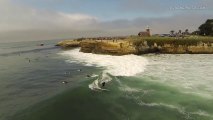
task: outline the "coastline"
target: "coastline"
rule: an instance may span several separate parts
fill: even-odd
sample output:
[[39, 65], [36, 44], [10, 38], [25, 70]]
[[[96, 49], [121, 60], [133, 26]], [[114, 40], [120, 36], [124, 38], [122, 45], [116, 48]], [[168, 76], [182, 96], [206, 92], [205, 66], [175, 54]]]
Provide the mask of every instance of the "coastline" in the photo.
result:
[[192, 37], [177, 39], [170, 37], [138, 37], [134, 36], [132, 37], [127, 37], [124, 39], [114, 38], [116, 39], [94, 39], [72, 40], [68, 40], [62, 41], [57, 44], [57, 46], [61, 46], [62, 48], [67, 49], [78, 47], [80, 47], [80, 51], [86, 53], [102, 54], [115, 55], [121, 55], [134, 54], [136, 55], [153, 53], [166, 54], [213, 54], [213, 37]]

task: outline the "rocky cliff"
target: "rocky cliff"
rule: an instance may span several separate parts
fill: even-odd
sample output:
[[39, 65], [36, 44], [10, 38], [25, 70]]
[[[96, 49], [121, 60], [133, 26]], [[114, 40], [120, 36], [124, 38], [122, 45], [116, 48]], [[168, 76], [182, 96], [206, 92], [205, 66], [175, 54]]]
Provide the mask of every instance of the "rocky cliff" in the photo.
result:
[[213, 41], [209, 42], [195, 41], [183, 41], [173, 40], [160, 42], [156, 40], [158, 42], [155, 42], [147, 40], [142, 40], [138, 42], [133, 41], [129, 40], [121, 40], [117, 41], [107, 40], [101, 40], [97, 41], [93, 40], [84, 40], [82, 41], [63, 41], [58, 43], [57, 45], [67, 48], [80, 47], [80, 51], [83, 52], [87, 53], [104, 54], [117, 55], [136, 54], [158, 53], [169, 54], [213, 54]]
[[74, 40], [65, 40], [63, 41], [62, 41], [56, 44], [56, 46], [60, 46], [64, 48], [69, 48], [76, 47], [80, 47], [80, 41]]
[[155, 53], [173, 54], [213, 54], [213, 43], [207, 43], [199, 42], [196, 44], [183, 44], [167, 43], [160, 44], [154, 43], [150, 45], [147, 44], [147, 41], [144, 41], [144, 43], [139, 45], [135, 45], [136, 49], [138, 54]]
[[83, 52], [88, 53], [103, 54], [118, 55], [135, 54], [136, 54], [136, 50], [135, 47], [128, 42], [126, 41], [119, 42], [105, 41], [98, 41], [100, 42], [94, 41], [84, 41], [80, 43], [81, 48], [80, 51]]

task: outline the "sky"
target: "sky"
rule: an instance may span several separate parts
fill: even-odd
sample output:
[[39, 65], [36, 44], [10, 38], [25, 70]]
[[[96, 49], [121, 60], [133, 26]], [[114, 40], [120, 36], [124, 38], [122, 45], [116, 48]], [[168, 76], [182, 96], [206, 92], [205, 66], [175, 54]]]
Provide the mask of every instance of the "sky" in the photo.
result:
[[208, 19], [213, 19], [213, 0], [0, 0], [0, 42], [21, 41], [43, 40], [58, 39], [66, 39], [80, 37], [114, 36], [133, 35], [137, 35], [137, 32], [144, 31], [147, 26], [149, 26], [152, 34], [168, 33], [172, 30], [178, 31], [179, 29], [184, 30], [188, 28], [191, 32], [198, 29], [198, 27]]

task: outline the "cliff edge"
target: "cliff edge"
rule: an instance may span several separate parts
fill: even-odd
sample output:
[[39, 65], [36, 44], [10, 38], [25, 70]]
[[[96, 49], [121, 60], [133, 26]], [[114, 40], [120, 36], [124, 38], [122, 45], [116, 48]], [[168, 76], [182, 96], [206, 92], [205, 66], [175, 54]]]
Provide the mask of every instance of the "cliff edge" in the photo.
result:
[[208, 38], [208, 39], [203, 37], [198, 39], [196, 38], [179, 39], [169, 38], [152, 37], [146, 38], [136, 37], [130, 38], [132, 37], [120, 40], [84, 40], [80, 41], [72, 40], [68, 40], [60, 42], [56, 45], [66, 48], [80, 47], [80, 52], [99, 54], [122, 55], [133, 54], [142, 54], [152, 53], [173, 54], [213, 54], [213, 38]]

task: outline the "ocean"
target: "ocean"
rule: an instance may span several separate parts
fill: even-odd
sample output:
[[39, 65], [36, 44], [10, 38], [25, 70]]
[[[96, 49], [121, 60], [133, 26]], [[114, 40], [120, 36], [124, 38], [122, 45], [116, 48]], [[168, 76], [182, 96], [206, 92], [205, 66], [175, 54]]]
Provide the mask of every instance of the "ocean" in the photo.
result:
[[[53, 46], [59, 41], [55, 40], [47, 41], [0, 43], [0, 120], [213, 120], [213, 55], [209, 54], [150, 54], [137, 56], [133, 55], [118, 56], [100, 55], [79, 52], [79, 48], [67, 50], [64, 50], [59, 47]], [[39, 45], [43, 42], [44, 46]]]

